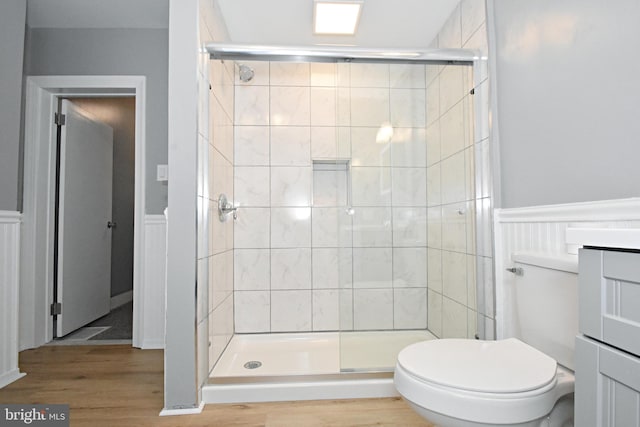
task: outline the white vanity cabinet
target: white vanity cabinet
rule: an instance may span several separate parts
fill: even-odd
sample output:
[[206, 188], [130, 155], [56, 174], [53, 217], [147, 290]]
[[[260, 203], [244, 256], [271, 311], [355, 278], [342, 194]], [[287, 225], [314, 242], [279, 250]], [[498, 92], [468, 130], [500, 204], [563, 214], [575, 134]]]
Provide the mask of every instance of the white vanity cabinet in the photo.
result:
[[576, 340], [576, 348], [575, 423], [576, 427], [600, 426], [605, 427], [629, 427], [640, 426], [640, 359], [609, 346], [580, 335]]
[[[580, 427], [640, 427], [640, 239], [630, 244], [625, 248], [611, 248], [603, 241], [585, 242], [585, 247], [579, 251], [579, 335], [576, 339], [575, 358], [575, 426]], [[570, 242], [568, 232], [568, 243], [581, 243], [575, 234], [575, 242]]]

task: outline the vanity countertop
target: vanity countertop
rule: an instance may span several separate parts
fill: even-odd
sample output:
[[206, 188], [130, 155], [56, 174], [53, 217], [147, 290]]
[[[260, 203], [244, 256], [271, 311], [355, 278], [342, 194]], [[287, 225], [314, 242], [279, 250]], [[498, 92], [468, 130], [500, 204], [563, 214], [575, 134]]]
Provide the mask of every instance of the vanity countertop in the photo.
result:
[[570, 245], [625, 249], [640, 250], [640, 228], [568, 228], [566, 232], [566, 243]]

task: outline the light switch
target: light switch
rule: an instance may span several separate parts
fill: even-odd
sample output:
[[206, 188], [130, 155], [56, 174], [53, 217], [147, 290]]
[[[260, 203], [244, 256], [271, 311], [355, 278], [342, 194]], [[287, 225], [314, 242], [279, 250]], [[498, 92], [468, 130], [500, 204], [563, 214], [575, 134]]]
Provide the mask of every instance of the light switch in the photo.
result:
[[157, 167], [157, 181], [168, 181], [168, 165], [164, 164], [158, 164]]

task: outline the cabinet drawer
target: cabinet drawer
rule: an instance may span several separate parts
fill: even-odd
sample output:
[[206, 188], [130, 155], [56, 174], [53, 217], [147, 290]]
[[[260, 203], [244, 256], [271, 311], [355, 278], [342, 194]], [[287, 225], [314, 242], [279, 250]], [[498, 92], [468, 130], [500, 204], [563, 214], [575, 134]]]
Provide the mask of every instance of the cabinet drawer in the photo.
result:
[[636, 253], [582, 249], [580, 253], [579, 280], [579, 331], [586, 335], [640, 356], [640, 253]]
[[587, 338], [579, 336], [576, 340], [576, 371], [575, 406], [575, 425], [583, 427], [595, 426], [600, 427], [640, 427], [640, 359]]
[[603, 275], [608, 278], [621, 281], [639, 283], [640, 281], [640, 254], [633, 252], [602, 251], [603, 261]]

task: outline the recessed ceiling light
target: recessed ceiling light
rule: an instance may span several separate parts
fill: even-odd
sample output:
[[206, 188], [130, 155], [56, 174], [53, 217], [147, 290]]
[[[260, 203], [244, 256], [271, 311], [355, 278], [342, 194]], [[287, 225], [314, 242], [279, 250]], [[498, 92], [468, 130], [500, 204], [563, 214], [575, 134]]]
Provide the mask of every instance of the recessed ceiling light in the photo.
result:
[[359, 21], [363, 1], [351, 1], [331, 0], [327, 1], [321, 0], [314, 0], [314, 34], [323, 35], [323, 34], [344, 35], [354, 35]]

